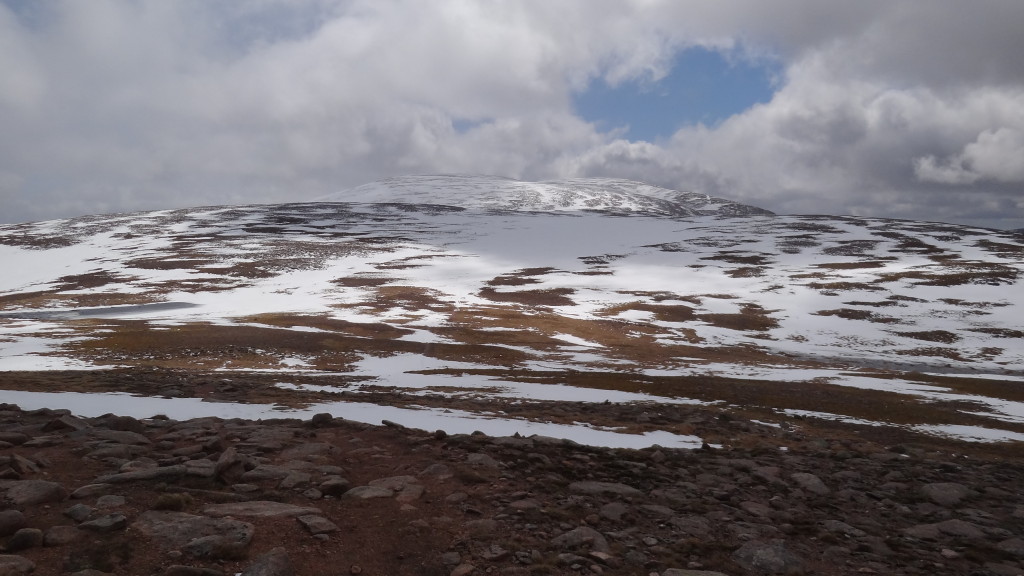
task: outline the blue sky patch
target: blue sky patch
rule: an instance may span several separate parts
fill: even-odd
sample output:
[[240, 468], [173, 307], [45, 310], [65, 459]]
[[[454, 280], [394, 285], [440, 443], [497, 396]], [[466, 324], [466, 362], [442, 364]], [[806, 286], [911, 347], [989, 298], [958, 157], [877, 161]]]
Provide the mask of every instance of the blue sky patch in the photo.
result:
[[782, 71], [780, 62], [769, 60], [752, 61], [740, 58], [731, 59], [719, 51], [697, 47], [686, 50], [677, 55], [669, 75], [655, 83], [643, 80], [628, 81], [613, 88], [600, 79], [593, 80], [587, 90], [574, 96], [574, 108], [577, 114], [587, 121], [596, 123], [599, 129], [606, 131], [629, 125], [625, 137], [631, 140], [657, 141], [669, 137], [681, 127], [701, 123], [712, 126], [759, 103], [769, 102], [777, 87], [776, 79]]

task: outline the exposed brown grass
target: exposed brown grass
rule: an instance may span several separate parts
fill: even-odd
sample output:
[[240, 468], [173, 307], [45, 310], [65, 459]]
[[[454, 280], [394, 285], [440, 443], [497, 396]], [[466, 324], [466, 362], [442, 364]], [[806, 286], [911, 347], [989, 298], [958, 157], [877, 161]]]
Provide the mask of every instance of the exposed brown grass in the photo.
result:
[[576, 303], [567, 296], [574, 294], [576, 290], [569, 288], [555, 288], [535, 290], [499, 291], [489, 287], [484, 287], [478, 293], [483, 298], [497, 302], [507, 302], [532, 306], [572, 306]]
[[981, 239], [974, 245], [979, 247], [1002, 258], [1013, 259], [1024, 259], [1024, 244], [1018, 243], [998, 242], [986, 239]]
[[833, 270], [871, 269], [884, 267], [886, 262], [878, 260], [870, 260], [866, 261], [844, 262], [815, 264], [815, 268], [821, 268]]
[[955, 266], [937, 269], [911, 270], [880, 274], [874, 282], [879, 283], [886, 283], [907, 280], [915, 280], [914, 284], [932, 286], [956, 286], [969, 284], [998, 285], [1014, 283], [1020, 275], [1020, 271], [1014, 267], [992, 262], [964, 261], [957, 261]]
[[158, 295], [141, 294], [99, 293], [65, 294], [46, 291], [35, 291], [0, 296], [0, 309], [10, 310], [17, 309], [68, 308], [85, 308], [124, 305], [134, 305], [151, 303], [159, 301]]
[[904, 356], [936, 357], [941, 358], [945, 358], [953, 360], [964, 361], [965, 359], [958, 350], [950, 348], [932, 347], [920, 348], [905, 350], [895, 350], [895, 353]]
[[949, 344], [959, 341], [960, 337], [953, 333], [943, 330], [934, 330], [930, 331], [895, 332], [892, 333], [900, 336], [919, 340]]
[[633, 310], [648, 312], [652, 313], [658, 321], [666, 322], [679, 323], [691, 321], [696, 319], [696, 313], [692, 307], [680, 304], [676, 305], [654, 304], [639, 302], [631, 302], [608, 307], [597, 312], [596, 314], [602, 316], [614, 316], [626, 311]]
[[735, 264], [760, 265], [766, 265], [773, 262], [771, 255], [732, 251], [721, 251], [714, 255], [703, 257], [700, 260], [709, 260], [725, 262]]
[[340, 286], [353, 288], [370, 287], [377, 287], [396, 280], [387, 277], [369, 276], [360, 276], [356, 275], [332, 280], [331, 282]]
[[755, 304], [744, 304], [739, 313], [731, 314], [724, 313], [708, 314], [701, 314], [698, 318], [703, 321], [717, 327], [740, 331], [765, 331], [778, 327], [778, 321], [770, 316], [770, 312]]
[[538, 283], [541, 282], [533, 277], [535, 277], [557, 272], [557, 269], [550, 267], [539, 267], [537, 268], [528, 268], [519, 270], [515, 272], [498, 276], [487, 282], [488, 286], [516, 286]]
[[325, 315], [291, 314], [262, 314], [239, 318], [240, 322], [264, 324], [270, 326], [283, 328], [304, 327], [345, 334], [363, 338], [371, 338], [394, 339], [413, 333], [411, 330], [382, 323], [361, 323], [332, 318]]
[[997, 338], [1003, 338], [1024, 339], [1024, 330], [1011, 329], [1005, 328], [982, 327], [980, 328], [968, 328], [967, 331], [981, 333], [996, 337]]
[[807, 284], [807, 287], [818, 290], [831, 291], [851, 291], [855, 290], [862, 291], [879, 291], [885, 289], [868, 283], [860, 282], [836, 281], [834, 282], [811, 282]]
[[735, 278], [741, 278], [760, 277], [764, 276], [766, 272], [766, 268], [760, 267], [742, 267], [729, 270], [725, 272], [726, 275]]
[[903, 322], [900, 319], [892, 317], [880, 315], [871, 311], [846, 308], [840, 308], [842, 309], [824, 310], [813, 313], [816, 315], [823, 316], [832, 316], [852, 320], [864, 320], [875, 323], [884, 324], [899, 324]]

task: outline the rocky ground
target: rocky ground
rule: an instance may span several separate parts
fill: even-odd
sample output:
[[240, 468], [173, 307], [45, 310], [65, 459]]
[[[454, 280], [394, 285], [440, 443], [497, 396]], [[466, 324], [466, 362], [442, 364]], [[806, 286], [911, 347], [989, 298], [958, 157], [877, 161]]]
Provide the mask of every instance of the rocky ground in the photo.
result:
[[909, 435], [890, 437], [853, 428], [769, 427], [700, 405], [673, 407], [675, 417], [730, 438], [729, 444], [695, 450], [589, 448], [553, 438], [455, 436], [388, 425], [372, 426], [320, 415], [309, 421], [173, 420], [120, 417], [78, 418], [65, 411], [23, 411], [12, 405], [0, 405], [1, 574], [148, 575], [171, 576], [399, 575], [656, 574], [662, 576], [773, 574], [1024, 574], [1024, 456], [1017, 446], [972, 445]]

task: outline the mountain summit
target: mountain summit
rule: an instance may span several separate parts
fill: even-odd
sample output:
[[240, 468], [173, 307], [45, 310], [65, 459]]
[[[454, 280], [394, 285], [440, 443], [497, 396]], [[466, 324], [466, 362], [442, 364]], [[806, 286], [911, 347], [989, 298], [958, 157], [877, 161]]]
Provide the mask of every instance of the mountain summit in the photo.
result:
[[385, 203], [446, 205], [471, 210], [523, 211], [528, 212], [579, 211], [670, 216], [731, 216], [773, 215], [768, 210], [698, 193], [676, 191], [629, 180], [606, 178], [579, 178], [538, 182], [527, 182], [495, 176], [469, 175], [423, 175], [390, 178], [363, 185], [320, 199], [326, 201], [365, 203]]

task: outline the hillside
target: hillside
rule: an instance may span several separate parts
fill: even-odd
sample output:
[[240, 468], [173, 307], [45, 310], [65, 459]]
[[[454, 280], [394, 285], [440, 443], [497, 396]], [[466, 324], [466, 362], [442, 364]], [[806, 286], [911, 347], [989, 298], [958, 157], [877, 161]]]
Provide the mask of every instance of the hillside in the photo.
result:
[[[338, 415], [460, 431], [540, 432], [612, 445], [692, 445], [703, 440], [675, 429], [641, 426], [648, 438], [590, 426], [475, 417], [475, 408], [458, 417], [443, 409], [454, 398], [480, 402], [537, 400], [737, 404], [774, 423], [797, 415], [846, 419], [977, 438], [1023, 438], [1022, 339], [1024, 242], [1012, 233], [946, 224], [845, 217], [769, 215], [756, 208], [615, 180], [527, 183], [482, 177], [418, 177], [369, 184], [337, 196], [355, 201], [187, 209], [23, 224], [0, 227], [0, 259], [13, 273], [0, 280], [0, 370], [135, 368], [204, 371], [226, 380], [239, 376], [270, 381], [248, 409], [201, 407], [257, 416], [267, 410], [260, 400], [316, 411], [329, 405]], [[353, 405], [375, 394], [397, 396], [382, 406]], [[822, 390], [825, 402], [780, 390]], [[717, 381], [745, 383], [748, 392], [731, 392]], [[50, 406], [51, 398], [27, 396], [21, 401]], [[899, 399], [897, 411], [891, 402], [849, 399], [858, 397]], [[126, 411], [135, 398], [113, 400]], [[207, 400], [234, 398], [210, 392]]]
[[369, 574], [647, 574], [695, 576], [754, 574], [1017, 574], [1023, 569], [1024, 495], [1020, 492], [1024, 430], [1024, 239], [1014, 233], [948, 224], [830, 216], [786, 216], [718, 198], [610, 179], [532, 183], [478, 176], [427, 176], [380, 181], [309, 203], [193, 208], [0, 226], [0, 463], [0, 491], [8, 509], [0, 513], [0, 573], [143, 574], [174, 576]]

